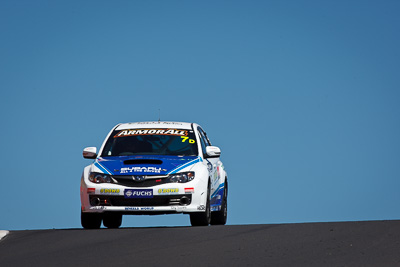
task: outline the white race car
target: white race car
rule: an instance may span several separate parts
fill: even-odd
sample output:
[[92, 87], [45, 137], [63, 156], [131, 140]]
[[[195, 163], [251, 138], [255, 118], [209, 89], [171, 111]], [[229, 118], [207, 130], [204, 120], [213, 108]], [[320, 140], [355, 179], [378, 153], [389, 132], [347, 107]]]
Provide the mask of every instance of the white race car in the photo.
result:
[[198, 124], [178, 122], [138, 122], [118, 124], [110, 131], [98, 153], [96, 147], [88, 147], [83, 150], [83, 158], [94, 159], [93, 163], [85, 167], [82, 175], [80, 188], [81, 204], [81, 223], [83, 227], [91, 229], [100, 228], [102, 222], [107, 228], [118, 228], [122, 222], [122, 215], [144, 215], [182, 213], [189, 214], [191, 226], [224, 225], [227, 219], [227, 174], [220, 159], [221, 152], [219, 148], [211, 145], [206, 133]]

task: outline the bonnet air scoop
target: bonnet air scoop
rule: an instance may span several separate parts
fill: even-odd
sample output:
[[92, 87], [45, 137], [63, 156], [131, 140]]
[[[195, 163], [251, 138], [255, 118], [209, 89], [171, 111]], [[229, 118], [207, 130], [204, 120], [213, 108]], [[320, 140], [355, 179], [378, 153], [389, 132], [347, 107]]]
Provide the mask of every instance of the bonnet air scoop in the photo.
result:
[[156, 165], [160, 165], [164, 162], [162, 160], [152, 159], [132, 159], [130, 160], [126, 160], [124, 161], [124, 165], [132, 165], [149, 164]]

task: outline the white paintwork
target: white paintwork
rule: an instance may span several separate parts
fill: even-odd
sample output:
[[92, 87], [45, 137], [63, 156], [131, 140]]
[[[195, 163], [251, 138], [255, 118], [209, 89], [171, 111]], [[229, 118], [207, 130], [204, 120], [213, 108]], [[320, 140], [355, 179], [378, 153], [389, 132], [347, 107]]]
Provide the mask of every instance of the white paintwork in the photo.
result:
[[0, 240], [6, 236], [9, 232], [9, 231], [4, 230], [0, 230]]

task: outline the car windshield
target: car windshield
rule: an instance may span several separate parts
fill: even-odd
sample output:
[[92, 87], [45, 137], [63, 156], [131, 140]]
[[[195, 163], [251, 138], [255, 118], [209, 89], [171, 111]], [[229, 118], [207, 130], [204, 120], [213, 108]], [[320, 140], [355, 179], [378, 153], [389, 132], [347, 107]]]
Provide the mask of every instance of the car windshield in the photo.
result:
[[128, 129], [126, 130], [115, 130], [110, 136], [106, 143], [101, 155], [103, 157], [118, 156], [141, 155], [168, 155], [191, 156], [198, 156], [198, 150], [195, 135], [192, 130], [170, 129]]

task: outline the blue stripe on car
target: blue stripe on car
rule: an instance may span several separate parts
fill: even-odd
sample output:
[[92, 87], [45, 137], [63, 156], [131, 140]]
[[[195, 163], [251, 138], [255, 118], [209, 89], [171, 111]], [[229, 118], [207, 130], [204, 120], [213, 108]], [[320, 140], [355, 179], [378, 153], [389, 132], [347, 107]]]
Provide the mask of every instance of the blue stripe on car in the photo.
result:
[[224, 183], [221, 183], [217, 189], [212, 195], [211, 198], [214, 198], [221, 190], [222, 189], [224, 188]]
[[97, 162], [96, 162], [93, 164], [103, 172], [107, 174], [112, 174], [112, 173], [99, 163]]
[[[217, 211], [221, 210], [222, 201], [223, 201], [224, 188], [225, 184], [223, 183], [221, 184], [220, 184], [218, 188], [212, 195], [210, 205], [211, 211]], [[217, 197], [220, 196], [219, 198]]]
[[183, 169], [192, 165], [198, 162], [202, 162], [202, 158], [201, 157], [197, 157], [197, 158], [182, 165], [177, 167], [177, 168], [174, 169], [167, 173], [168, 174], [173, 174], [178, 172]]

